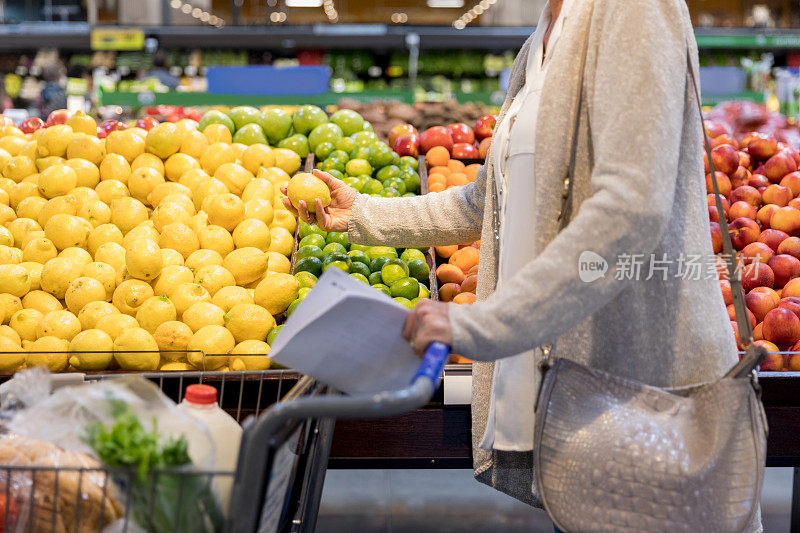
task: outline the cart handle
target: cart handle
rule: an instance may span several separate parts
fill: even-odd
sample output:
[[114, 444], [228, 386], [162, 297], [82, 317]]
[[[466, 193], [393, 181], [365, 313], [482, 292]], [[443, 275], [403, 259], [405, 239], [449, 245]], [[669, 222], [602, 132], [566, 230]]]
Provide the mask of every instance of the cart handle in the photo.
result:
[[421, 363], [412, 381], [412, 383], [422, 376], [435, 383], [441, 374], [442, 369], [448, 358], [450, 353], [450, 347], [438, 341], [430, 344], [425, 353]]

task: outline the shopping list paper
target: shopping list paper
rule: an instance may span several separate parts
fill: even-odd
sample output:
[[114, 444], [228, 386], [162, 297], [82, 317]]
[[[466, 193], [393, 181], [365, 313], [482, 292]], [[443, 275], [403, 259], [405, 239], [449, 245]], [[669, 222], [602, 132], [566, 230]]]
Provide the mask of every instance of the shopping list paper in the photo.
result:
[[270, 358], [285, 366], [295, 369], [346, 393], [370, 393], [401, 389], [409, 385], [420, 363], [409, 344], [401, 335], [404, 322], [410, 311], [369, 286], [337, 269], [329, 269], [320, 278], [317, 283], [291, 315], [270, 349]]

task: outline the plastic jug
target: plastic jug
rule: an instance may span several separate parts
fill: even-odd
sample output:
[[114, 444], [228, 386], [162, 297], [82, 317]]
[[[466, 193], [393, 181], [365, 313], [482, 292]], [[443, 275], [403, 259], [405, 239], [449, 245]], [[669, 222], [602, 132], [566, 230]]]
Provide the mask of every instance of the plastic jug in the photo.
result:
[[[202, 422], [208, 429], [215, 447], [215, 471], [235, 472], [242, 433], [242, 429], [236, 420], [219, 407], [217, 403], [217, 391], [214, 387], [203, 384], [194, 384], [187, 387], [185, 397], [178, 407], [188, 415]], [[223, 511], [227, 514], [229, 506], [233, 481], [233, 476], [224, 476], [216, 475], [214, 479], [214, 486], [220, 497]], [[205, 447], [205, 443], [189, 441], [188, 446], [189, 455], [194, 461], [196, 457], [207, 456], [209, 450], [200, 448]]]

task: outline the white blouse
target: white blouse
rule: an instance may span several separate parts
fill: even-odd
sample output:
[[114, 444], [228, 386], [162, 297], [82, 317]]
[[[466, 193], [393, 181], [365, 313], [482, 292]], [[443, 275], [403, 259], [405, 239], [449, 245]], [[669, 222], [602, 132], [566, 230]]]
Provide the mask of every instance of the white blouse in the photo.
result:
[[[532, 227], [535, 216], [532, 199], [536, 194], [536, 180], [531, 178], [534, 166], [536, 125], [541, 91], [547, 71], [548, 62], [544, 60], [544, 35], [551, 23], [552, 14], [548, 3], [544, 8], [532, 42], [526, 66], [526, 82], [510, 105], [505, 116], [497, 126], [493, 139], [494, 175], [500, 213], [500, 251], [498, 271], [498, 288], [510, 278], [535, 258], [534, 240], [526, 236], [526, 228]], [[493, 375], [492, 394], [486, 430], [481, 444], [481, 448], [508, 451], [529, 451], [533, 449], [534, 435], [534, 406], [539, 376], [534, 355], [534, 346], [518, 355], [496, 361]], [[566, 0], [552, 30], [548, 43], [548, 55], [557, 42], [570, 1]]]

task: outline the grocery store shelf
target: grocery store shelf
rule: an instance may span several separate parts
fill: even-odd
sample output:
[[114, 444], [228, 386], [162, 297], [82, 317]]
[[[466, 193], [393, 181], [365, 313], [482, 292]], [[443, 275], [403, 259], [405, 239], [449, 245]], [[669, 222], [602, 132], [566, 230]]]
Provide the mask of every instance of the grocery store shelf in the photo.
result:
[[715, 94], [708, 94], [704, 93], [702, 96], [703, 104], [705, 106], [714, 106], [724, 101], [737, 100], [749, 100], [758, 103], [763, 103], [765, 99], [763, 92], [749, 91], [743, 91], [745, 92], [730, 94], [723, 94], [719, 95]]

